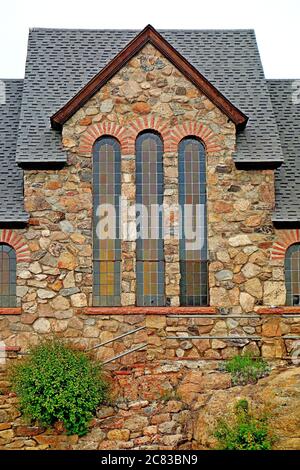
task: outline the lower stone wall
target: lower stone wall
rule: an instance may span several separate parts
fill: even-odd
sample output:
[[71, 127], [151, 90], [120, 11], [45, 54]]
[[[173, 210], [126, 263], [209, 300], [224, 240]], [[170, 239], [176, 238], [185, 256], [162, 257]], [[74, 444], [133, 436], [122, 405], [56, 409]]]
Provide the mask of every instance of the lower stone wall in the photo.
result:
[[[298, 372], [296, 368], [283, 367], [283, 363], [273, 367], [270, 377], [260, 380], [257, 385], [250, 385], [243, 387], [232, 387], [230, 374], [219, 371], [217, 361], [182, 361], [175, 363], [164, 361], [147, 366], [141, 364], [115, 371], [110, 375], [112, 395], [110, 404], [101, 407], [91, 423], [89, 432], [85, 437], [67, 436], [59, 422], [53, 430], [26, 424], [18, 410], [17, 398], [9, 390], [9, 384], [5, 379], [4, 371], [0, 372], [0, 384], [3, 393], [0, 397], [0, 450], [19, 449], [29, 450], [36, 449], [96, 450], [131, 449], [159, 450], [202, 449], [214, 447], [215, 442], [212, 436], [212, 423], [226, 411], [226, 396], [232, 402], [244, 396], [255, 402], [256, 390], [264, 391], [267, 402], [274, 394], [274, 406], [278, 404], [282, 408], [282, 396], [286, 396], [286, 403], [293, 406], [293, 413], [288, 417], [288, 426], [282, 426], [274, 421], [273, 425], [283, 434], [283, 443], [289, 436], [288, 429], [293, 429], [293, 440], [297, 406], [295, 401]], [[287, 420], [286, 412], [285, 417], [278, 415], [282, 423]], [[219, 399], [223, 406], [217, 406]], [[276, 448], [281, 446], [280, 440]]]
[[3, 393], [0, 397], [0, 450], [19, 449], [29, 450], [33, 449], [85, 449], [89, 450], [104, 449], [171, 449], [178, 448], [182, 449], [191, 448], [192, 444], [191, 409], [190, 405], [179, 398], [175, 389], [185, 373], [180, 365], [158, 366], [152, 368], [136, 365], [135, 367], [125, 370], [116, 371], [110, 375], [111, 385], [111, 403], [98, 409], [96, 418], [92, 421], [88, 435], [84, 437], [72, 436], [66, 436], [59, 424], [53, 429], [46, 429], [42, 427], [30, 425], [24, 421], [18, 409], [17, 399], [10, 389], [3, 369], [0, 377], [0, 384]]
[[58, 450], [88, 450], [137, 449], [189, 449], [192, 444], [191, 415], [188, 407], [178, 400], [171, 400], [166, 403], [162, 401], [151, 402], [144, 400], [112, 407], [103, 407], [98, 413], [98, 418], [95, 419], [88, 435], [84, 437], [72, 436], [67, 436], [58, 429], [47, 430], [38, 426], [30, 426], [24, 423], [21, 418], [12, 419], [17, 414], [16, 405], [16, 398], [3, 395], [0, 399], [0, 411], [5, 418], [5, 422], [0, 422], [0, 450], [19, 449], [30, 450], [34, 449], [39, 450], [53, 449]]
[[173, 364], [167, 363], [153, 363], [151, 367], [140, 364], [121, 370], [113, 371], [110, 376], [111, 386], [111, 403], [98, 409], [96, 418], [92, 421], [89, 432], [85, 437], [67, 436], [59, 423], [53, 430], [27, 424], [19, 412], [17, 399], [14, 394], [9, 392], [9, 383], [5, 380], [4, 371], [0, 377], [3, 393], [0, 397], [0, 450], [19, 449], [29, 450], [36, 449], [42, 450], [49, 449], [84, 449], [88, 450], [105, 449], [139, 449], [156, 450], [189, 449], [198, 447], [193, 438], [193, 413], [200, 407], [196, 397], [203, 391], [230, 387], [231, 383], [230, 375], [215, 370], [216, 363], [180, 363]]

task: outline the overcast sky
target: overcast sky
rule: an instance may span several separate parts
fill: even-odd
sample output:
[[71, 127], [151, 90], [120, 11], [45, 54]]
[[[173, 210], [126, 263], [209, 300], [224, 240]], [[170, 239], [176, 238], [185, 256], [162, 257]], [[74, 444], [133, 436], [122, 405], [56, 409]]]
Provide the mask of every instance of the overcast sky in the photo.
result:
[[26, 54], [28, 29], [32, 27], [83, 28], [108, 28], [141, 29], [150, 22], [155, 28], [172, 29], [170, 28], [205, 29], [218, 28], [223, 29], [251, 28], [255, 29], [266, 77], [271, 78], [300, 78], [300, 0], [148, 0], [59, 0], [1, 0], [0, 7], [0, 78], [23, 78]]

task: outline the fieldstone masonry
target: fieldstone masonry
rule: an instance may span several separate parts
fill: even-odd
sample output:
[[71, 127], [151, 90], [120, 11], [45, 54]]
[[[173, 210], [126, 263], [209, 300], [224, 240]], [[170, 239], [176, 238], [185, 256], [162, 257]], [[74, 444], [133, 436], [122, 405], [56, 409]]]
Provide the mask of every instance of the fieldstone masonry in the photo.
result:
[[217, 442], [213, 435], [216, 423], [234, 408], [237, 401], [243, 398], [248, 400], [252, 408], [261, 412], [267, 409], [271, 419], [270, 427], [276, 438], [274, 448], [288, 450], [299, 449], [299, 408], [298, 403], [299, 367], [279, 367], [273, 367], [270, 375], [253, 384], [241, 386], [233, 386], [230, 374], [218, 370], [216, 361], [186, 361], [171, 364], [164, 361], [153, 366], [141, 364], [111, 373], [114, 394], [109, 404], [103, 405], [98, 409], [95, 418], [91, 421], [88, 435], [81, 437], [75, 435], [67, 436], [61, 422], [57, 422], [53, 428], [46, 428], [34, 423], [29, 423], [21, 416], [17, 398], [10, 391], [9, 383], [0, 369], [0, 450], [20, 449], [25, 450], [98, 450], [119, 450], [123, 449], [142, 450], [164, 450], [211, 449], [216, 448]]
[[[140, 326], [147, 328], [98, 350], [98, 359], [107, 359], [129, 347], [147, 343], [147, 348], [122, 359], [122, 363], [162, 358], [193, 357], [218, 358], [227, 357], [242, 348], [270, 357], [284, 357], [294, 349], [294, 340], [284, 339], [282, 335], [299, 333], [299, 324], [296, 318], [252, 317], [262, 307], [285, 305], [284, 263], [282, 258], [270, 257], [272, 247], [282, 231], [275, 232], [271, 219], [274, 202], [274, 173], [273, 169], [245, 170], [236, 169], [233, 159], [236, 142], [236, 132], [234, 124], [166, 59], [152, 45], [147, 45], [64, 124], [62, 135], [62, 143], [68, 155], [68, 162], [62, 169], [24, 169], [25, 208], [31, 214], [28, 228], [14, 230], [14, 236], [23, 241], [27, 257], [18, 258], [17, 289], [21, 312], [0, 312], [0, 335], [7, 345], [25, 349], [41, 337], [54, 333], [69, 340], [80, 348], [88, 348]], [[164, 200], [165, 204], [178, 202], [178, 144], [183, 137], [191, 135], [199, 137], [205, 144], [207, 160], [209, 275], [210, 305], [220, 317], [184, 318], [162, 314], [156, 315], [127, 313], [126, 308], [134, 306], [136, 285], [134, 232], [135, 228], [135, 139], [145, 129], [153, 129], [161, 135], [164, 145]], [[122, 310], [102, 315], [85, 308], [92, 307], [92, 145], [102, 135], [116, 136], [121, 146], [122, 195], [130, 202], [128, 239], [122, 241]], [[165, 242], [165, 290], [169, 306], [176, 308], [179, 304], [179, 242], [174, 236]], [[217, 336], [265, 336], [262, 340], [244, 338], [232, 342], [216, 339], [179, 340], [168, 337], [201, 334]], [[177, 213], [168, 215], [174, 228], [178, 225]]]

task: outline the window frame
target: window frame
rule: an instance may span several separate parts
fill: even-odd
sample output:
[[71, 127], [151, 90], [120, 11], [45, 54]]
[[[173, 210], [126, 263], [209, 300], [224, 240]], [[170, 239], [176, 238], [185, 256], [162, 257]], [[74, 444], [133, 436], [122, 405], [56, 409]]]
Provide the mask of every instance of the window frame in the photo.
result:
[[[114, 137], [108, 135], [100, 137], [94, 144], [93, 149], [93, 184], [92, 188], [93, 194], [93, 227], [92, 231], [93, 253], [93, 281], [92, 302], [93, 306], [98, 307], [121, 306], [121, 242], [119, 230], [121, 186], [121, 147], [119, 141]], [[114, 240], [114, 255], [113, 259], [107, 257], [107, 253], [102, 253], [96, 231], [98, 220], [96, 212], [101, 196], [100, 192], [101, 178], [101, 173], [100, 150], [103, 145], [111, 145], [114, 152], [114, 174], [114, 188], [112, 197], [114, 197], [114, 205], [116, 216], [115, 224], [116, 230], [116, 237]], [[103, 278], [111, 272], [109, 263], [113, 263], [114, 283], [114, 295], [101, 295], [100, 289], [101, 287], [101, 273]]]
[[[286, 251], [285, 256], [284, 266], [285, 270], [285, 276], [286, 298], [286, 306], [300, 306], [300, 243], [295, 243], [290, 245]], [[293, 298], [294, 297], [293, 292], [293, 287], [292, 272], [294, 271], [291, 266], [292, 262], [292, 255], [297, 252], [299, 252], [298, 268], [299, 288], [299, 294], [296, 295], [299, 297], [299, 303], [294, 303]]]
[[[198, 181], [190, 182], [191, 186], [191, 193], [190, 197], [193, 203], [194, 197], [199, 199], [199, 203], [204, 204], [204, 215], [203, 213], [204, 229], [203, 233], [204, 241], [204, 246], [200, 250], [199, 259], [187, 258], [187, 252], [185, 244], [186, 240], [184, 236], [183, 230], [181, 230], [181, 236], [179, 242], [180, 283], [180, 305], [185, 306], [202, 307], [209, 306], [209, 271], [208, 248], [208, 234], [207, 211], [207, 189], [206, 166], [206, 150], [202, 141], [198, 138], [194, 136], [186, 136], [180, 142], [178, 146], [178, 199], [181, 210], [181, 223], [184, 224], [184, 207], [186, 203], [187, 190], [186, 171], [186, 150], [188, 145], [192, 143], [197, 143], [198, 147], [198, 160], [197, 165], [199, 169], [199, 177]], [[198, 263], [200, 282], [202, 274], [205, 278], [205, 294], [191, 295], [187, 295], [187, 275], [192, 271], [188, 269], [189, 263]], [[199, 190], [197, 194], [192, 193], [194, 184], [199, 186]], [[195, 299], [199, 296], [199, 302]], [[202, 297], [206, 298], [204, 303]], [[191, 167], [193, 162], [191, 161]]]
[[[164, 251], [163, 228], [163, 218], [160, 211], [158, 222], [159, 237], [156, 246], [156, 256], [147, 257], [147, 254], [144, 248], [144, 239], [137, 238], [136, 243], [136, 305], [143, 307], [158, 306], [163, 307], [166, 305], [165, 284], [165, 266]], [[145, 165], [143, 153], [143, 143], [148, 139], [152, 139], [156, 144], [156, 177], [155, 179], [156, 189], [155, 193], [151, 193], [150, 188], [153, 183], [149, 182], [149, 191], [145, 196], [156, 198], [156, 205], [163, 207], [164, 190], [163, 141], [159, 134], [152, 130], [145, 130], [137, 136], [136, 141], [136, 204], [144, 204], [143, 199], [145, 195], [144, 191], [146, 187], [143, 180], [144, 175], [143, 168]], [[154, 267], [157, 289], [156, 295], [149, 294], [149, 295], [144, 294], [146, 290], [144, 282], [146, 270], [150, 271], [150, 279], [154, 263], [156, 263], [156, 267]], [[138, 228], [138, 219], [136, 210], [136, 223]], [[149, 167], [154, 164], [149, 162]], [[148, 268], [145, 263], [149, 263]], [[150, 291], [151, 289], [151, 281], [150, 283]]]
[[[0, 308], [12, 308], [17, 307], [17, 297], [16, 293], [17, 281], [17, 258], [15, 249], [10, 245], [4, 242], [0, 242]], [[2, 282], [3, 280], [4, 267], [3, 262], [3, 254], [1, 253], [6, 253], [8, 257], [8, 263], [9, 283], [5, 284]], [[3, 284], [8, 286], [9, 295], [3, 295], [1, 292], [3, 288]]]

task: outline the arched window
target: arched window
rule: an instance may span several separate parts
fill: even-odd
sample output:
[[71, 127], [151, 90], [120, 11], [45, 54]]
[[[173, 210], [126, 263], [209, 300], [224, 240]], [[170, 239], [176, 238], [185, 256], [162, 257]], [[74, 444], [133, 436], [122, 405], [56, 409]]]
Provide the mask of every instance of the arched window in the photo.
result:
[[162, 213], [160, 209], [163, 203], [163, 146], [161, 138], [153, 132], [146, 132], [138, 136], [136, 143], [136, 203], [137, 231], [136, 254], [137, 263], [136, 267], [137, 275], [137, 306], [162, 306], [165, 304], [164, 273], [164, 256], [162, 230]]
[[300, 305], [300, 243], [289, 246], [286, 252], [285, 263], [285, 270], [286, 292], [286, 303], [291, 306], [296, 305]]
[[181, 208], [182, 226], [180, 241], [180, 269], [181, 273], [180, 290], [180, 301], [182, 306], [196, 306], [208, 304], [207, 255], [207, 207], [206, 184], [206, 168], [205, 149], [203, 144], [195, 138], [189, 137], [182, 140], [179, 145], [179, 203]]
[[120, 145], [116, 139], [109, 137], [104, 137], [96, 141], [93, 150], [93, 306], [120, 306], [121, 269], [121, 245], [119, 231], [121, 184], [121, 162]]
[[0, 243], [0, 307], [16, 307], [16, 254], [14, 249], [10, 246], [6, 244]]

